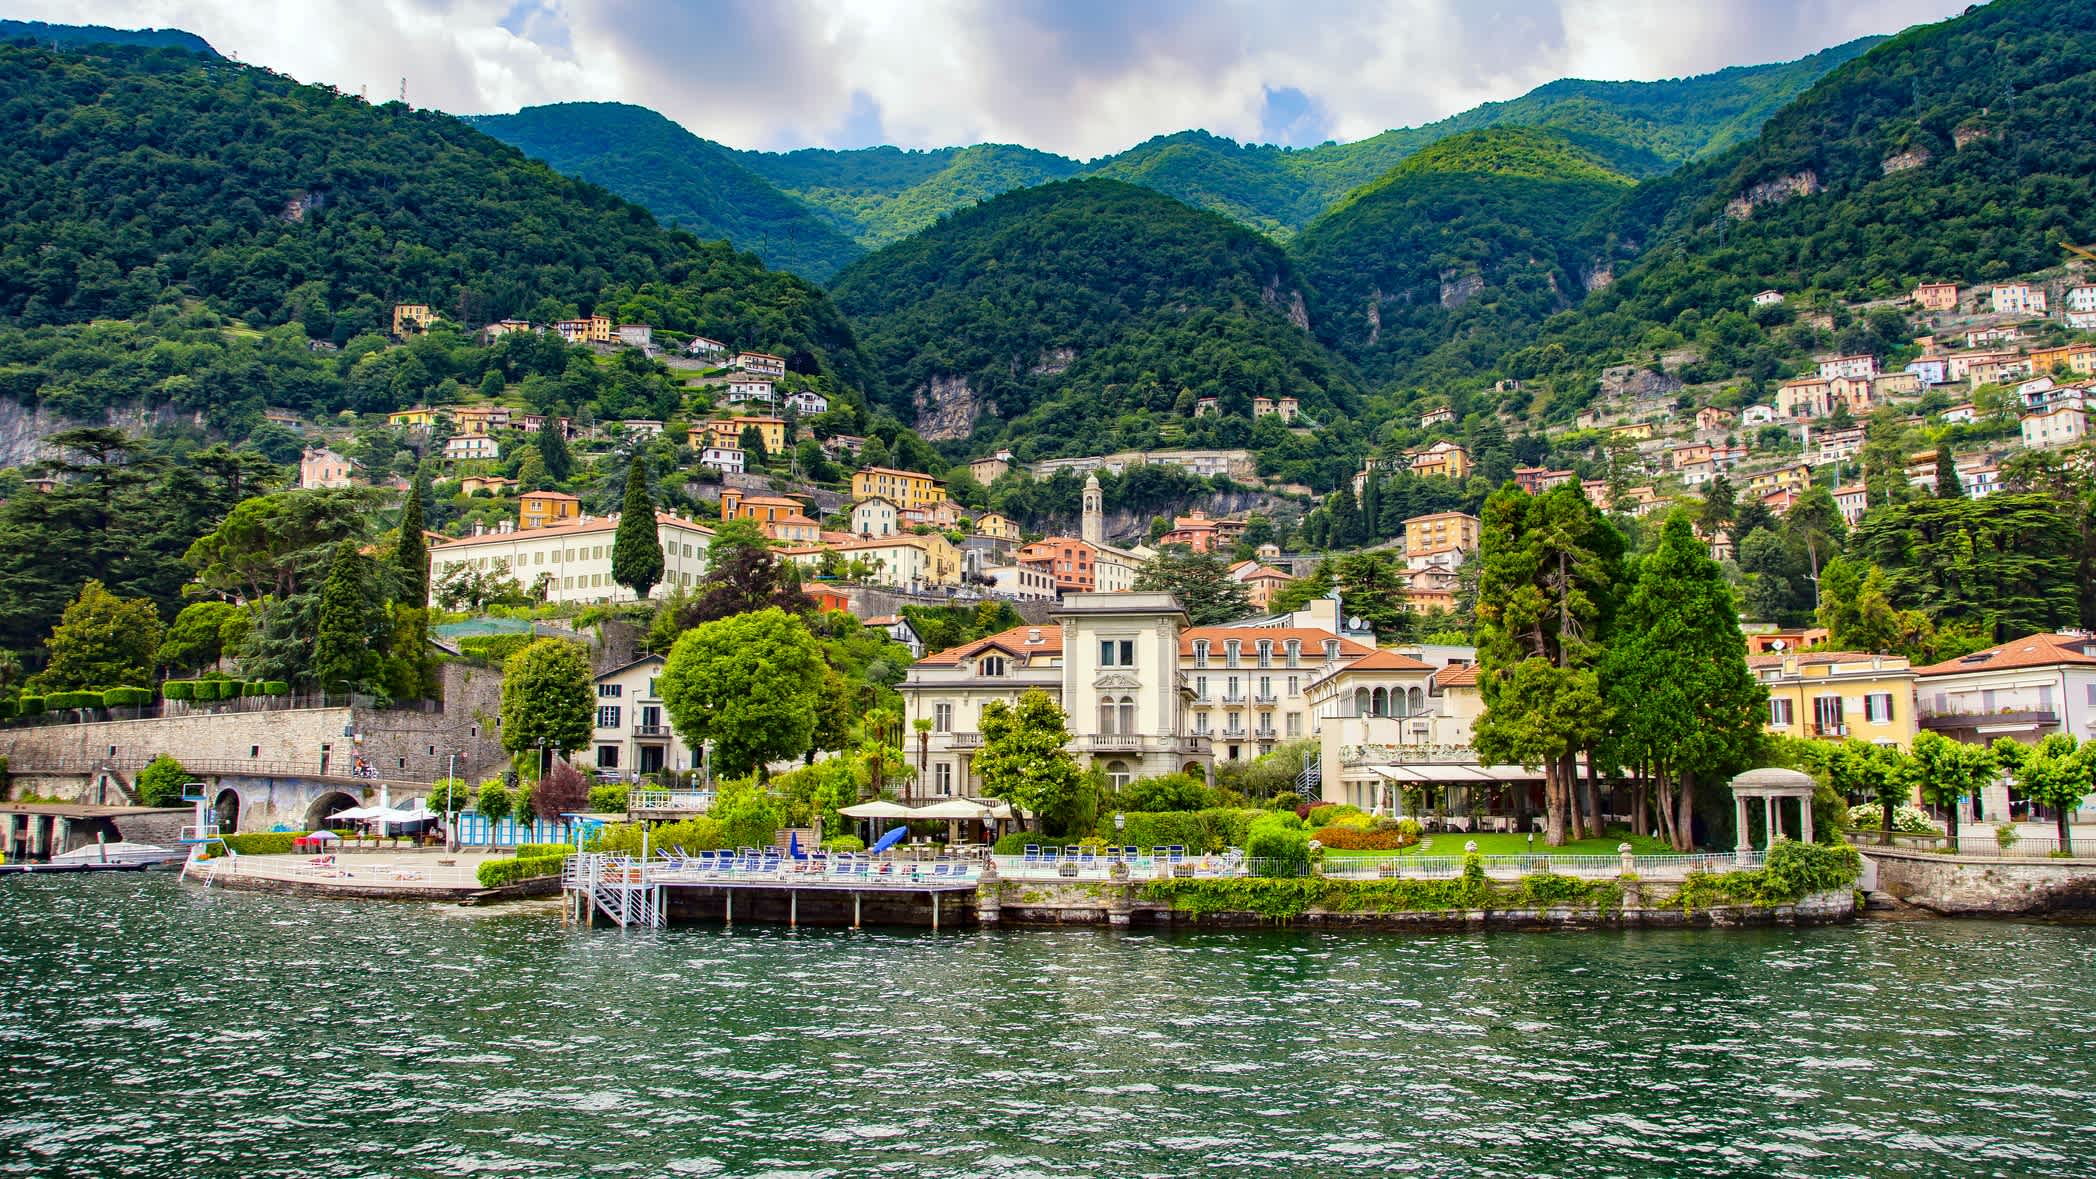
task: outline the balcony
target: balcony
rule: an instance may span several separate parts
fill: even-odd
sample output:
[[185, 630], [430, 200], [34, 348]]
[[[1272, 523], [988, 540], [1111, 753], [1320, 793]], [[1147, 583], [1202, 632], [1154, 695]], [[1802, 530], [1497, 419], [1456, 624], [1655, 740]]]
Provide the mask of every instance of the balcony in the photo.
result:
[[1816, 722], [1811, 726], [1814, 737], [1829, 738], [1846, 738], [1849, 734], [1849, 727], [1846, 723], [1840, 722], [1824, 723]]
[[1203, 733], [1173, 738], [1174, 752], [1182, 755], [1207, 756], [1212, 753], [1212, 738], [1210, 734]]
[[1275, 741], [1278, 737], [1277, 730], [1269, 726], [1255, 729], [1254, 736], [1256, 740], [1267, 742]]
[[659, 724], [635, 724], [632, 730], [633, 735], [638, 738], [668, 738], [671, 734], [670, 726]]
[[1226, 693], [1222, 698], [1223, 702], [1228, 705], [1243, 705], [1246, 701], [1246, 697], [1244, 693], [1240, 692], [1234, 693]]
[[1248, 738], [1249, 734], [1247, 730], [1242, 728], [1227, 728], [1221, 732], [1220, 736], [1226, 740], [1244, 740]]
[[972, 749], [981, 747], [983, 740], [982, 734], [978, 732], [969, 733], [959, 732], [951, 732], [946, 734], [948, 747], [952, 749]]
[[1270, 691], [1256, 692], [1253, 698], [1255, 703], [1262, 705], [1272, 705], [1278, 702], [1278, 697]]
[[1145, 743], [1141, 734], [1095, 734], [1086, 739], [1089, 748], [1095, 751], [1140, 751]]
[[1919, 727], [1932, 730], [1969, 730], [1979, 732], [2005, 732], [2013, 730], [2058, 728], [2060, 724], [2059, 712], [2049, 707], [2009, 708], [1993, 712], [1947, 710], [1940, 712], [1925, 710], [1918, 715]]

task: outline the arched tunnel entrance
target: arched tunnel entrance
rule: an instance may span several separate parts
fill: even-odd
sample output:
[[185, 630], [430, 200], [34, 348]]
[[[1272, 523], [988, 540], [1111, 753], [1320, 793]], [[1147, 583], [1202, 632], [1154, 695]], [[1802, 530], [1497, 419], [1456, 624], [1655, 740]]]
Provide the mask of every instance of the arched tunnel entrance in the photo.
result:
[[361, 805], [355, 797], [340, 791], [332, 791], [316, 798], [309, 806], [306, 813], [304, 827], [308, 831], [316, 831], [325, 828], [327, 818], [339, 812], [351, 809]]
[[241, 799], [236, 790], [229, 787], [219, 791], [214, 800], [213, 809], [218, 832], [222, 835], [237, 833], [241, 809]]

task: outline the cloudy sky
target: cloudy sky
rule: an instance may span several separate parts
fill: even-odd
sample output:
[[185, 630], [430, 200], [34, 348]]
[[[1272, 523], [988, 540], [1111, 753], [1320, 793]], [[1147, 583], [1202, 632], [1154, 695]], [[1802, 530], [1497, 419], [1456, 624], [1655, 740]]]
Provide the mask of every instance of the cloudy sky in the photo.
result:
[[1553, 78], [1655, 79], [1798, 57], [1850, 39], [1956, 14], [1968, 0], [1213, 0], [133, 0], [0, 0], [0, 15], [63, 22], [186, 28], [246, 62], [377, 98], [393, 96], [405, 75], [411, 102], [457, 113], [511, 112], [525, 105], [568, 100], [618, 100], [653, 107], [707, 137], [739, 147], [769, 149], [1016, 142], [1083, 158], [1118, 151], [1152, 135], [1196, 126], [1239, 139], [1299, 145], [1355, 139], [1514, 96]]

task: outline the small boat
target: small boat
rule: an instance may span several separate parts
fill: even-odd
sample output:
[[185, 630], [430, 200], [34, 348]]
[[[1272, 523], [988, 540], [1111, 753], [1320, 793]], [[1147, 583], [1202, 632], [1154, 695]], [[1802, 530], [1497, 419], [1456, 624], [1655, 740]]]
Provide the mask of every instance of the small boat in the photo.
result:
[[170, 863], [184, 859], [185, 852], [149, 844], [124, 841], [89, 844], [51, 857], [49, 863], [53, 866], [78, 865], [92, 867], [104, 865], [126, 867], [143, 867]]

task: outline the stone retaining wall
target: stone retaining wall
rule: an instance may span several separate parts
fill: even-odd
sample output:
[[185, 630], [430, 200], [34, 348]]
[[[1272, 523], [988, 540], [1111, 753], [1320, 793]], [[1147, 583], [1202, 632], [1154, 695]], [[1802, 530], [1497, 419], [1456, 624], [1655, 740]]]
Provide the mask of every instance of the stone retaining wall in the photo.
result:
[[1876, 869], [1876, 889], [1936, 914], [1978, 916], [2016, 916], [2096, 909], [2096, 861], [2081, 859], [2021, 858], [1961, 858], [1894, 848], [1874, 847], [1859, 849]]

